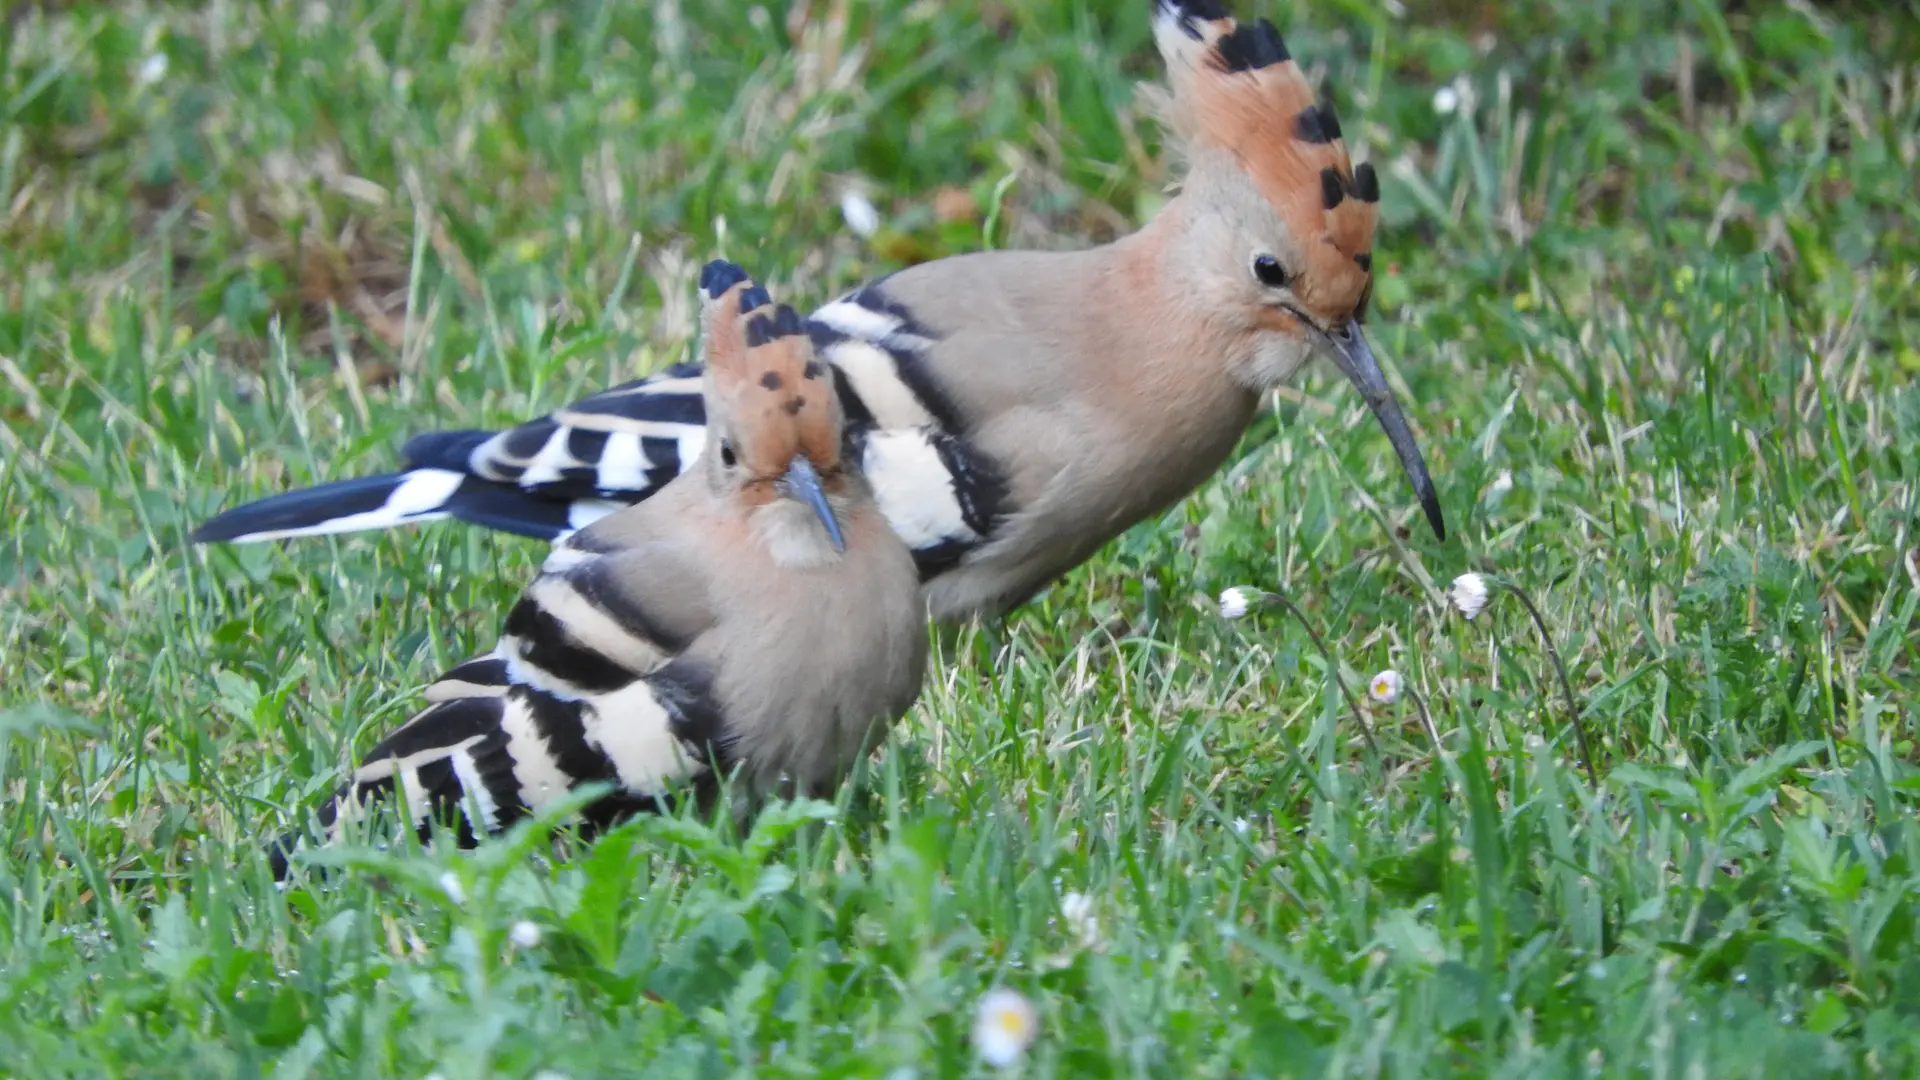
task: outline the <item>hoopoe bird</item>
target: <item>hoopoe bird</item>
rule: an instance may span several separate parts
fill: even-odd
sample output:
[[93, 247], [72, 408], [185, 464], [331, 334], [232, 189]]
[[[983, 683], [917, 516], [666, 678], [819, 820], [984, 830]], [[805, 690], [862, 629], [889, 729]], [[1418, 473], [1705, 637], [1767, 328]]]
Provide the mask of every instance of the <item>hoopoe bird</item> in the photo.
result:
[[[805, 320], [848, 420], [848, 451], [871, 481], [881, 513], [912, 550], [935, 619], [999, 613], [1019, 604], [1132, 525], [1180, 500], [1224, 463], [1266, 392], [1323, 354], [1353, 383], [1386, 432], [1436, 536], [1445, 539], [1443, 515], [1423, 457], [1361, 329], [1370, 302], [1379, 183], [1371, 164], [1352, 165], [1333, 108], [1317, 99], [1271, 22], [1237, 23], [1216, 0], [1154, 0], [1154, 34], [1170, 83], [1154, 95], [1187, 166], [1177, 194], [1138, 232], [1095, 249], [1064, 253], [997, 251], [959, 255], [907, 268], [825, 304]], [[707, 440], [696, 366], [680, 365], [503, 432], [452, 432], [418, 436], [405, 447], [406, 471], [287, 493], [222, 513], [194, 534], [201, 541], [251, 541], [382, 527], [446, 516], [533, 537], [559, 537], [620, 505], [647, 500], [696, 460]]]
[[[375, 801], [399, 802], [425, 840], [435, 824], [450, 825], [466, 847], [589, 781], [610, 783], [614, 791], [583, 812], [589, 828], [660, 806], [676, 790], [711, 794], [719, 777], [732, 776], [743, 810], [771, 794], [826, 794], [878, 741], [918, 694], [927, 652], [926, 622], [915, 563], [881, 513], [855, 463], [843, 458], [841, 403], [793, 308], [779, 306], [737, 266], [716, 260], [702, 274], [706, 360], [701, 380], [704, 446], [697, 461], [644, 502], [605, 516], [560, 541], [509, 614], [495, 649], [448, 672], [426, 690], [427, 706], [374, 747], [317, 816], [330, 837]], [[282, 842], [275, 865], [283, 873], [288, 843]]]

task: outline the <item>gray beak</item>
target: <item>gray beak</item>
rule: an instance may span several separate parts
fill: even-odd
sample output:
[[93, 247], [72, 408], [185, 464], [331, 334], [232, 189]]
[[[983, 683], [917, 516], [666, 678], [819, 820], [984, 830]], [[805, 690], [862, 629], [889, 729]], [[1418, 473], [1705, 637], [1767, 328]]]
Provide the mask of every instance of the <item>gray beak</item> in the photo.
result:
[[1326, 334], [1328, 350], [1334, 362], [1356, 387], [1386, 433], [1401, 462], [1437, 538], [1445, 541], [1446, 531], [1441, 508], [1420, 449], [1357, 323], [1349, 322], [1343, 330]]
[[845, 552], [845, 543], [842, 531], [824, 492], [819, 475], [805, 455], [795, 455], [778, 486], [785, 495], [799, 500], [811, 508], [822, 522], [836, 551]]

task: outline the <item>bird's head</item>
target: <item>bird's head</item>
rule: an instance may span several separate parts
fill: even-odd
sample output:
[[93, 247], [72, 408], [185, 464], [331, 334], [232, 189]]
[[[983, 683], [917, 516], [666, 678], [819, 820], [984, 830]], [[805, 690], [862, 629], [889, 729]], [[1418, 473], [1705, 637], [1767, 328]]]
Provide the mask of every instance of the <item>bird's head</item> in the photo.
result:
[[845, 549], [845, 541], [829, 496], [840, 493], [845, 482], [841, 457], [842, 417], [831, 374], [816, 357], [800, 316], [789, 305], [774, 305], [768, 293], [735, 264], [717, 259], [704, 269], [701, 278], [706, 358], [705, 395], [709, 441], [703, 454], [710, 479], [718, 491], [736, 495], [755, 507], [786, 498], [811, 509], [837, 552]]
[[1352, 165], [1332, 106], [1318, 101], [1273, 24], [1264, 19], [1237, 23], [1218, 0], [1155, 0], [1154, 36], [1170, 75], [1161, 110], [1186, 161], [1176, 268], [1189, 295], [1206, 297], [1207, 319], [1252, 343], [1233, 375], [1251, 390], [1264, 390], [1289, 377], [1314, 353], [1326, 354], [1353, 383], [1389, 435], [1436, 534], [1445, 538], [1444, 520], [1422, 456], [1361, 330], [1372, 292], [1373, 250], [1380, 186], [1371, 164]]

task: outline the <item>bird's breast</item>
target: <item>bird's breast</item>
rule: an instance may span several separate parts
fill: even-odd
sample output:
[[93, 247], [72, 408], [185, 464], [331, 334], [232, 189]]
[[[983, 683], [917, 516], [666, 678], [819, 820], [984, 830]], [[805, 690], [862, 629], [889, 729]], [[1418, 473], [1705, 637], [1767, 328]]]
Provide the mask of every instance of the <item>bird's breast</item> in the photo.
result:
[[844, 556], [834, 546], [823, 524], [813, 510], [790, 499], [777, 498], [750, 511], [750, 526], [755, 538], [763, 547], [775, 567], [786, 570], [812, 570], [839, 562]]

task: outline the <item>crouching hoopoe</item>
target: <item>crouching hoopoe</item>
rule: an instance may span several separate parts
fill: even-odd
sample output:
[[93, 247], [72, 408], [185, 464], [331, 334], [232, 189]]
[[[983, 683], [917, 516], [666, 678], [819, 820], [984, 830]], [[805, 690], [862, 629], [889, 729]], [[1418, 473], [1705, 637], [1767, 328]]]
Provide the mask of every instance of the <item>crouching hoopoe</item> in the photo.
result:
[[425, 693], [430, 704], [375, 747], [318, 816], [330, 834], [368, 802], [397, 796], [423, 836], [431, 820], [454, 824], [462, 844], [503, 827], [584, 782], [610, 782], [615, 791], [584, 812], [590, 826], [654, 807], [675, 788], [732, 775], [750, 804], [770, 793], [824, 794], [912, 703], [920, 686], [927, 648], [924, 609], [913, 559], [878, 511], [864, 478], [842, 457], [842, 408], [793, 308], [779, 307], [735, 265], [715, 261], [702, 274], [706, 347], [701, 465], [682, 473], [643, 503], [604, 517], [560, 542], [510, 613], [494, 651], [450, 670]]
[[[1101, 248], [1071, 253], [991, 252], [957, 256], [908, 268], [822, 306], [805, 325], [829, 368], [848, 423], [849, 451], [872, 481], [881, 512], [912, 549], [937, 619], [1013, 607], [1133, 524], [1182, 498], [1224, 462], [1267, 391], [1321, 353], [1346, 373], [1385, 429], [1435, 533], [1445, 538], [1441, 509], [1416, 442], [1361, 331], [1370, 298], [1379, 184], [1371, 165], [1352, 166], [1332, 107], [1319, 102], [1270, 22], [1236, 23], [1215, 0], [1155, 0], [1154, 36], [1171, 74], [1162, 110], [1188, 166], [1180, 190], [1141, 231]], [[682, 365], [502, 433], [458, 432], [420, 436], [407, 445], [408, 471], [292, 492], [226, 512], [199, 529], [196, 539], [244, 541], [378, 527], [448, 516], [531, 536], [558, 537], [618, 505], [648, 499], [707, 445], [694, 365]]]

